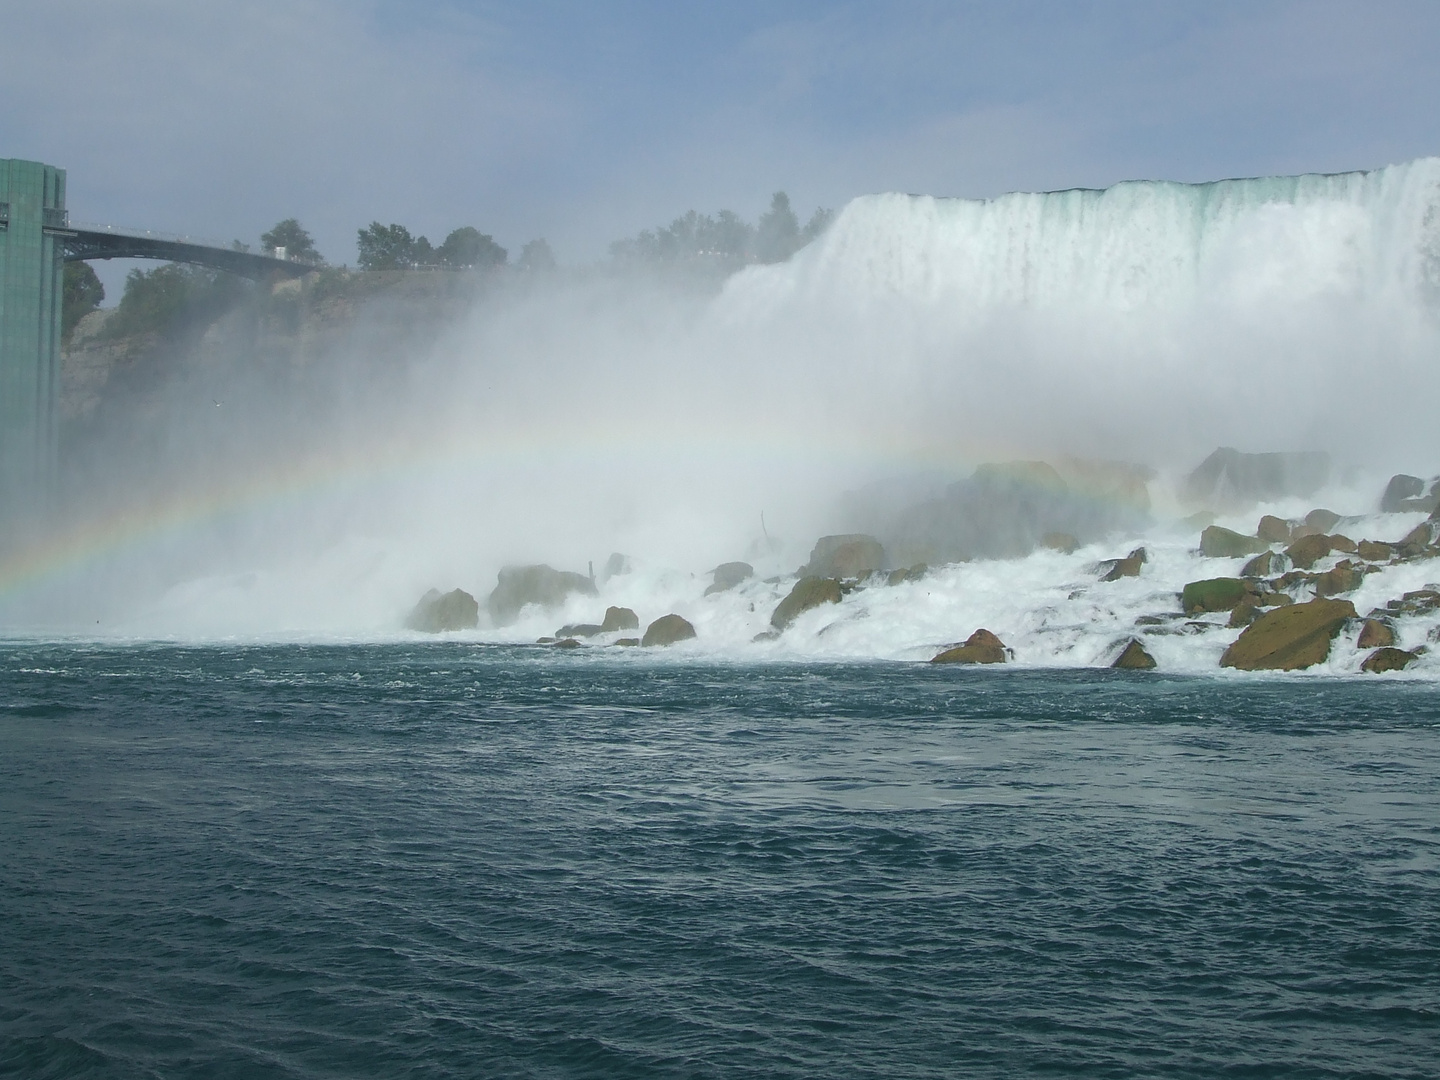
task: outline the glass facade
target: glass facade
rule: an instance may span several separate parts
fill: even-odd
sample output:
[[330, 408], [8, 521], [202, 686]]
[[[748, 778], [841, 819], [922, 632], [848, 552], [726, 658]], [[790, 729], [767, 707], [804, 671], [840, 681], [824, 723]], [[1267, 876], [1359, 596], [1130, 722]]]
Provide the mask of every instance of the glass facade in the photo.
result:
[[65, 224], [65, 170], [25, 160], [0, 159], [0, 302], [0, 521], [39, 513], [52, 486], [56, 467], [64, 228]]

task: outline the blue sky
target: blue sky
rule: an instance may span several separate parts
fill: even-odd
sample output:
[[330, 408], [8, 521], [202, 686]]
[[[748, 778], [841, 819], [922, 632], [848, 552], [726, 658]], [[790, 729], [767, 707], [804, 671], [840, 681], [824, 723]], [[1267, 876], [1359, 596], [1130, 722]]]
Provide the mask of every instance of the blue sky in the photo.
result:
[[0, 156], [37, 158], [69, 169], [71, 216], [249, 242], [280, 217], [299, 216], [334, 262], [354, 259], [354, 231], [374, 219], [400, 222], [438, 241], [453, 226], [473, 223], [511, 249], [545, 235], [565, 262], [601, 257], [609, 241], [693, 208], [757, 214], [777, 187], [787, 189], [802, 213], [880, 189], [982, 197], [1014, 189], [1100, 186], [1136, 176], [1199, 180], [1238, 175], [1363, 168], [1440, 152], [1440, 4], [1432, 0], [1265, 2], [1056, 2], [700, 3], [443, 0], [255, 0], [240, 5], [189, 0], [0, 0]]

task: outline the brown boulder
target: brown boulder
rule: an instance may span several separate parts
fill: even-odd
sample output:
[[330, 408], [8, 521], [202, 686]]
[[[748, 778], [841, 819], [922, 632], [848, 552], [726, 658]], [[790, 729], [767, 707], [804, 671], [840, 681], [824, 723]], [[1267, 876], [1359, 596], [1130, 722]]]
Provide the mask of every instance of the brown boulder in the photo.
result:
[[478, 604], [474, 597], [459, 588], [443, 595], [434, 589], [429, 590], [420, 600], [405, 621], [406, 628], [428, 633], [436, 633], [474, 628], [478, 623]]
[[1112, 582], [1127, 577], [1138, 577], [1142, 566], [1147, 560], [1146, 548], [1141, 547], [1131, 551], [1128, 556], [1122, 559], [1108, 560], [1101, 565], [1107, 568], [1100, 578], [1101, 582]]
[[1317, 508], [1309, 512], [1304, 519], [1304, 524], [1322, 533], [1328, 533], [1340, 519], [1340, 515], [1327, 509]]
[[922, 562], [910, 567], [893, 570], [887, 577], [887, 585], [894, 586], [907, 582], [920, 581], [928, 572], [928, 566]]
[[1357, 554], [1360, 558], [1370, 562], [1388, 562], [1392, 557], [1394, 549], [1391, 544], [1366, 540], [1362, 540], [1357, 545]]
[[1331, 534], [1329, 538], [1332, 552], [1339, 552], [1345, 554], [1353, 555], [1358, 553], [1358, 544], [1343, 534]]
[[1257, 530], [1257, 538], [1267, 543], [1288, 543], [1291, 538], [1291, 527], [1289, 522], [1273, 515], [1265, 515], [1260, 520]]
[[705, 591], [706, 596], [730, 590], [752, 577], [754, 573], [754, 569], [750, 564], [738, 561], [725, 563], [718, 566], [712, 571], [712, 583]]
[[628, 608], [612, 606], [607, 608], [601, 628], [601, 632], [615, 632], [628, 629], [638, 629], [639, 625], [638, 617], [634, 611]]
[[833, 578], [807, 576], [800, 579], [785, 598], [778, 604], [771, 618], [771, 625], [779, 630], [786, 629], [800, 614], [826, 603], [839, 603], [842, 596], [840, 582]]
[[1153, 658], [1138, 640], [1132, 638], [1111, 666], [1115, 669], [1130, 670], [1152, 670], [1158, 666]]
[[1241, 577], [1250, 578], [1266, 577], [1275, 572], [1281, 564], [1279, 555], [1275, 552], [1267, 551], [1256, 556], [1245, 564], [1241, 571]]
[[603, 633], [603, 627], [598, 624], [567, 624], [556, 631], [556, 638], [567, 638], [590, 637]]
[[1227, 648], [1220, 661], [1221, 666], [1247, 670], [1288, 670], [1303, 669], [1324, 661], [1328, 656], [1332, 640], [1348, 620], [1356, 617], [1354, 606], [1349, 601], [1317, 599], [1308, 603], [1279, 607], [1263, 613]]
[[1208, 557], [1241, 557], [1265, 550], [1268, 545], [1257, 537], [1250, 537], [1216, 525], [1211, 525], [1203, 530], [1201, 535], [1200, 550], [1202, 555]]
[[1392, 647], [1383, 647], [1375, 650], [1361, 663], [1361, 671], [1368, 673], [1380, 673], [1404, 669], [1410, 663], [1418, 657], [1416, 653]]
[[1252, 583], [1238, 578], [1217, 578], [1188, 583], [1184, 587], [1181, 598], [1183, 611], [1190, 615], [1207, 612], [1231, 611], [1248, 596], [1253, 596], [1256, 590]]
[[841, 578], [857, 578], [885, 568], [886, 562], [884, 548], [876, 538], [864, 534], [844, 534], [821, 537], [812, 550], [809, 562], [799, 572], [802, 577]]
[[1311, 534], [1296, 540], [1284, 551], [1294, 566], [1300, 569], [1308, 570], [1319, 560], [1329, 555], [1331, 550], [1330, 537], [1323, 534]]
[[677, 614], [672, 613], [660, 617], [650, 624], [643, 637], [641, 644], [646, 647], [665, 646], [697, 637], [696, 632], [692, 624]]
[[1361, 585], [1364, 575], [1355, 567], [1341, 565], [1317, 576], [1315, 584], [1317, 597], [1328, 597], [1353, 591]]
[[558, 571], [544, 563], [535, 565], [506, 567], [499, 572], [496, 587], [487, 600], [487, 607], [496, 626], [502, 626], [514, 622], [523, 607], [533, 604], [548, 608], [560, 606], [570, 594], [596, 595], [596, 586], [591, 578], [574, 572]]
[[978, 629], [967, 639], [963, 645], [944, 650], [929, 662], [940, 664], [954, 663], [959, 664], [983, 664], [1004, 663], [1007, 659], [1007, 649], [998, 637], [986, 629]]
[[1233, 608], [1227, 624], [1228, 628], [1238, 628], [1250, 625], [1258, 615], [1259, 605], [1256, 597], [1247, 596]]
[[1406, 535], [1397, 545], [1401, 556], [1407, 558], [1415, 558], [1425, 553], [1427, 548], [1433, 543], [1433, 532], [1431, 524], [1427, 522], [1423, 522]]
[[1396, 638], [1393, 629], [1384, 622], [1373, 618], [1367, 618], [1363, 623], [1356, 646], [1362, 649], [1370, 649], [1394, 646]]

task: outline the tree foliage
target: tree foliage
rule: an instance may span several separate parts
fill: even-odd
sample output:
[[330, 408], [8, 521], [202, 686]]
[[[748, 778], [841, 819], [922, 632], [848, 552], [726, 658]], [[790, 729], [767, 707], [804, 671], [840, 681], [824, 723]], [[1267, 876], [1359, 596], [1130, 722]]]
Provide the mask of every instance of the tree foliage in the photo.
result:
[[114, 337], [151, 333], [174, 333], [212, 320], [246, 292], [248, 284], [230, 274], [172, 263], [162, 265], [150, 271], [131, 270], [127, 276], [124, 292], [115, 313], [105, 324], [104, 335]]
[[529, 272], [544, 272], [553, 271], [557, 265], [557, 261], [549, 244], [545, 239], [539, 238], [528, 242], [524, 245], [517, 261], [518, 269]]
[[635, 237], [613, 243], [610, 248], [613, 259], [623, 263], [680, 265], [728, 273], [748, 264], [784, 261], [823, 232], [834, 216], [829, 210], [818, 209], [802, 229], [788, 197], [783, 191], [774, 193], [769, 210], [753, 226], [732, 211], [722, 210], [712, 216], [691, 210], [667, 226], [643, 231]]
[[505, 264], [508, 254], [493, 238], [467, 225], [451, 232], [439, 248], [434, 248], [426, 236], [413, 237], [407, 228], [399, 224], [383, 225], [377, 221], [358, 233], [358, 264], [364, 270], [400, 270], [420, 267], [483, 268], [497, 267]]
[[451, 232], [436, 253], [439, 264], [454, 267], [497, 267], [506, 264], [509, 253], [490, 236], [466, 225]]
[[62, 336], [67, 339], [82, 318], [99, 307], [105, 296], [103, 285], [89, 264], [82, 261], [72, 261], [64, 263], [62, 303]]
[[296, 218], [289, 218], [278, 223], [260, 238], [262, 248], [265, 252], [273, 254], [277, 250], [283, 248], [287, 259], [304, 263], [323, 264], [324, 260], [314, 245], [312, 238]]

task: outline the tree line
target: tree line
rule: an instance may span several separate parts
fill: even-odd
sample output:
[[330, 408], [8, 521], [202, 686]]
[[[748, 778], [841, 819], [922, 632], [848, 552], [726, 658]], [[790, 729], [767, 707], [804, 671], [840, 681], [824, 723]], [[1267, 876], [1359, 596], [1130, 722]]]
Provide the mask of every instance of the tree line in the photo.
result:
[[[819, 207], [802, 226], [785, 191], [774, 193], [769, 208], [753, 225], [728, 209], [710, 215], [692, 210], [671, 222], [610, 244], [611, 261], [618, 265], [679, 269], [727, 274], [745, 265], [782, 262], [821, 234], [833, 220], [833, 211]], [[166, 264], [151, 270], [130, 270], [118, 310], [106, 333], [138, 332], [173, 323], [187, 313], [211, 309], [231, 301], [243, 287], [227, 275], [195, 267]], [[453, 229], [438, 247], [401, 224], [375, 222], [357, 231], [358, 268], [367, 271], [401, 271], [430, 268], [496, 270], [509, 266], [509, 252], [492, 237], [469, 225]], [[87, 262], [72, 262], [65, 265], [62, 328], [67, 338], [81, 319], [104, 301], [104, 287]], [[287, 218], [259, 236], [263, 252], [319, 268], [328, 265], [307, 229], [295, 218]], [[525, 243], [514, 266], [526, 272], [555, 269], [556, 258], [544, 238]], [[235, 248], [249, 251], [249, 246], [236, 240]]]

